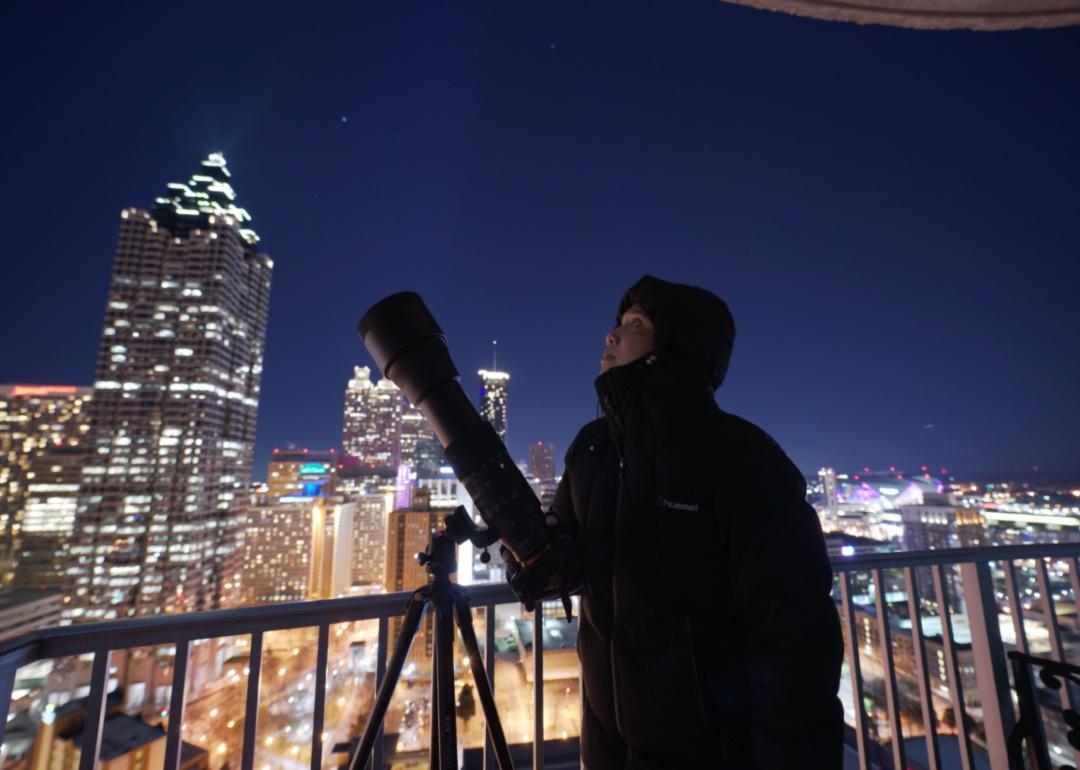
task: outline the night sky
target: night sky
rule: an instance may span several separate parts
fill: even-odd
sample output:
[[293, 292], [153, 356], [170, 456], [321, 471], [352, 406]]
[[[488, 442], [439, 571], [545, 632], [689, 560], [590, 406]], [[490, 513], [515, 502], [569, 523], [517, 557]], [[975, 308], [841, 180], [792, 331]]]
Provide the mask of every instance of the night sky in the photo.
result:
[[261, 479], [274, 446], [335, 447], [340, 440], [343, 391], [354, 365], [371, 363], [355, 331], [362, 311], [387, 293], [408, 289], [421, 293], [446, 331], [467, 391], [475, 397], [497, 337], [500, 367], [511, 372], [509, 440], [515, 458], [540, 438], [564, 451], [579, 426], [597, 414], [592, 381], [620, 292], [645, 272], [710, 288], [729, 301], [738, 331], [730, 373], [717, 402], [772, 433], [802, 469], [940, 465], [957, 474], [1031, 468], [1080, 471], [1080, 29], [1003, 33], [925, 32], [818, 22], [700, 0], [676, 3], [583, 2], [291, 4], [246, 4], [112, 4], [4, 3], [0, 15], [3, 119], [0, 123], [1, 382], [91, 384], [121, 208], [149, 207], [168, 181], [186, 180], [209, 151], [225, 152], [239, 196], [275, 265], [254, 476]]

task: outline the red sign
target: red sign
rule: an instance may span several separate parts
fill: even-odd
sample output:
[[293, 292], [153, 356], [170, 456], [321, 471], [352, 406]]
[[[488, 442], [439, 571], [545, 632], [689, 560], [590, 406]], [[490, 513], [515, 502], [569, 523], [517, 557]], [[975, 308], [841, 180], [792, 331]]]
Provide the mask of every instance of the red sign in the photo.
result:
[[69, 395], [77, 393], [77, 386], [21, 385], [14, 385], [12, 395], [15, 396], [38, 396], [61, 395]]

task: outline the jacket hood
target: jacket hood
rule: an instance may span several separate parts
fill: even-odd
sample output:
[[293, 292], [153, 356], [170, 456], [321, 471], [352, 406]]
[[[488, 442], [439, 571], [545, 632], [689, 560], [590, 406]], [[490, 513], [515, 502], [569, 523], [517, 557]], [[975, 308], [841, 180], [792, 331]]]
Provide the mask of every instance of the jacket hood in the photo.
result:
[[712, 292], [698, 287], [670, 282], [646, 274], [625, 293], [620, 301], [616, 318], [616, 327], [620, 324], [623, 313], [635, 304], [640, 306], [654, 326], [657, 358], [670, 359], [664, 363], [682, 370], [694, 379], [701, 378], [714, 392], [726, 378], [735, 335], [734, 321], [727, 304]]

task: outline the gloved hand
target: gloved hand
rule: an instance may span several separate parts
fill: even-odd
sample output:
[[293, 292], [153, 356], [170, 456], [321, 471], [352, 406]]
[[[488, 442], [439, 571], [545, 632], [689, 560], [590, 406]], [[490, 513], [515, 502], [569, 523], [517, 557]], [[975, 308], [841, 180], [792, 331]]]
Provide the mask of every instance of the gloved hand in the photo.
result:
[[561, 598], [568, 620], [572, 617], [570, 595], [581, 591], [582, 585], [583, 568], [581, 562], [579, 544], [573, 535], [560, 526], [558, 513], [550, 509], [545, 516], [545, 524], [548, 528], [549, 545], [526, 565], [516, 560], [508, 548], [500, 544], [500, 554], [506, 566], [507, 580], [527, 610], [532, 611], [538, 601]]

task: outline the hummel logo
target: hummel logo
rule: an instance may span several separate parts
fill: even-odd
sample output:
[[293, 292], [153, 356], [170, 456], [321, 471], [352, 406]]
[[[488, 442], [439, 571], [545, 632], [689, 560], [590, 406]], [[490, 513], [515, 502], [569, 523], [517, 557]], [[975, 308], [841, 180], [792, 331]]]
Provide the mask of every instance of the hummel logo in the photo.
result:
[[680, 503], [669, 500], [661, 496], [657, 499], [660, 506], [675, 510], [695, 512], [699, 510], [699, 505], [695, 503]]

